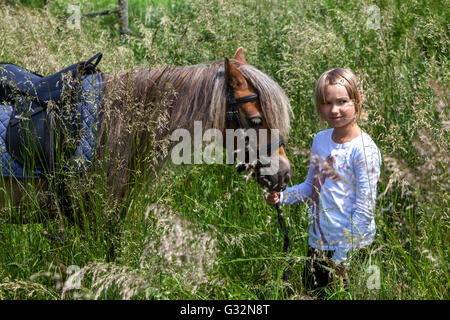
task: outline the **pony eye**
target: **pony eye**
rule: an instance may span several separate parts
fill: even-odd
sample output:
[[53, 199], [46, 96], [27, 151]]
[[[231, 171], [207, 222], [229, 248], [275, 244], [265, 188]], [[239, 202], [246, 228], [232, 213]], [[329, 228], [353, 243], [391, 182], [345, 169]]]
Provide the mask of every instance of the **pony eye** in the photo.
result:
[[263, 121], [262, 117], [256, 116], [257, 117], [248, 118], [248, 121], [250, 125], [256, 127], [262, 125]]

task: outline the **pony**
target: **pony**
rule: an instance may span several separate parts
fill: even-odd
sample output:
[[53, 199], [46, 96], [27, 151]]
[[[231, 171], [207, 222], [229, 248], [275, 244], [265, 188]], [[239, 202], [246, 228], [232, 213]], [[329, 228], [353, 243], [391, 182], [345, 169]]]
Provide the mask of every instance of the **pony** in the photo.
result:
[[[278, 84], [267, 75], [247, 63], [241, 46], [235, 53], [233, 59], [224, 59], [191, 66], [169, 66], [157, 68], [149, 68], [141, 67], [115, 75], [102, 75], [103, 82], [98, 135], [96, 142], [95, 160], [86, 173], [93, 172], [101, 167], [106, 176], [106, 186], [110, 200], [120, 206], [129, 193], [130, 187], [139, 174], [147, 174], [158, 169], [161, 163], [168, 160], [170, 151], [176, 143], [170, 140], [171, 134], [178, 129], [183, 129], [194, 135], [194, 122], [201, 122], [203, 133], [212, 128], [218, 130], [225, 136], [227, 129], [256, 130], [269, 130], [267, 141], [269, 145], [274, 142], [270, 129], [278, 129], [284, 139], [288, 138], [292, 113], [289, 100]], [[271, 161], [277, 161], [277, 171], [270, 175], [261, 175], [259, 163], [248, 163], [239, 169], [249, 171], [263, 188], [271, 190], [282, 190], [286, 188], [292, 174], [291, 166], [284, 149], [284, 140], [279, 140], [272, 149]], [[43, 195], [51, 192], [48, 179], [19, 179], [3, 177], [5, 187], [0, 194], [0, 200], [4, 207], [7, 201], [12, 206], [20, 204], [21, 198], [28, 196], [24, 191], [24, 185], [32, 183]], [[236, 150], [238, 141], [223, 139], [223, 147]], [[227, 118], [230, 114], [230, 101], [233, 101], [236, 108], [234, 118]], [[255, 148], [261, 148], [258, 137]], [[46, 202], [47, 197], [39, 197]], [[84, 187], [78, 184], [79, 189]]]

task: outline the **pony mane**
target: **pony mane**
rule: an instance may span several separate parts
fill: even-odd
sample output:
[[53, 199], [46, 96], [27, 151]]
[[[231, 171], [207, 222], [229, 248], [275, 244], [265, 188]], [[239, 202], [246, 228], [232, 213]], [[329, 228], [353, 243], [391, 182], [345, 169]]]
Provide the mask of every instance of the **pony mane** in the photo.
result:
[[[102, 118], [99, 133], [99, 159], [106, 159], [105, 165], [108, 184], [112, 189], [112, 193], [121, 199], [126, 193], [126, 187], [130, 179], [131, 169], [136, 168], [138, 172], [142, 156], [154, 166], [168, 156], [171, 142], [167, 143], [169, 134], [178, 128], [188, 129], [192, 134], [194, 127], [194, 121], [202, 121], [203, 131], [213, 127], [225, 133], [226, 119], [226, 102], [227, 88], [225, 80], [224, 59], [192, 66], [149, 68], [138, 68], [117, 75], [104, 77], [104, 90]], [[252, 66], [245, 65], [238, 67], [247, 80], [258, 92], [263, 115], [269, 129], [280, 129], [280, 135], [287, 139], [290, 127], [290, 117], [292, 113], [288, 98], [277, 84], [268, 76]]]
[[293, 115], [289, 100], [284, 92], [274, 80], [264, 73], [250, 65], [243, 65], [238, 68], [239, 70], [251, 85], [257, 90], [262, 111], [269, 129], [275, 128], [280, 130], [280, 135], [287, 139], [290, 131], [290, 119]]
[[[223, 132], [225, 128], [226, 119], [226, 86], [224, 74], [224, 60], [218, 60], [191, 66], [170, 67], [153, 69], [143, 68], [134, 69], [135, 74], [136, 96], [148, 97], [151, 90], [155, 95], [155, 90], [167, 93], [171, 96], [170, 110], [169, 131], [179, 128], [184, 128], [192, 132], [194, 121], [202, 121], [203, 129], [217, 128]], [[289, 100], [278, 84], [267, 75], [250, 65], [245, 65], [238, 68], [246, 79], [257, 91], [260, 97], [261, 108], [269, 129], [276, 128], [280, 130], [280, 134], [287, 139], [290, 129], [290, 119], [292, 112]]]

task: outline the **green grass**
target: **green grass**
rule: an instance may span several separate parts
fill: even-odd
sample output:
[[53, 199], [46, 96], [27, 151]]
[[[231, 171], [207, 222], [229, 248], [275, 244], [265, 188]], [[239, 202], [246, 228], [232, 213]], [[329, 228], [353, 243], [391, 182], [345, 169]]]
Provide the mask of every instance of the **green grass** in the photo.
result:
[[[322, 127], [314, 114], [313, 97], [315, 82], [322, 72], [333, 66], [350, 67], [360, 76], [365, 93], [367, 118], [361, 124], [379, 146], [383, 156], [382, 176], [379, 184], [376, 216], [377, 234], [374, 249], [368, 262], [355, 261], [351, 264], [349, 289], [328, 292], [328, 299], [448, 299], [449, 283], [448, 107], [449, 67], [448, 12], [445, 1], [375, 1], [381, 12], [379, 29], [369, 29], [366, 25], [370, 1], [227, 1], [226, 5], [216, 1], [130, 1], [130, 26], [134, 34], [127, 38], [119, 38], [116, 18], [112, 16], [82, 20], [82, 30], [67, 29], [67, 4], [79, 4], [83, 13], [108, 9], [116, 1], [59, 1], [50, 1], [50, 16], [44, 12], [40, 1], [3, 1], [0, 5], [0, 61], [13, 62], [42, 74], [48, 74], [100, 51], [105, 54], [100, 66], [104, 72], [115, 73], [139, 65], [188, 65], [231, 56], [240, 45], [244, 47], [247, 61], [275, 79], [289, 96], [295, 115], [286, 152], [294, 168], [293, 184], [303, 182], [307, 171], [307, 154], [314, 136]], [[109, 222], [102, 173], [79, 184], [90, 183], [87, 200], [81, 197], [74, 200], [77, 210], [90, 218], [81, 225], [65, 221], [66, 241], [54, 242], [42, 235], [43, 224], [15, 225], [2, 218], [0, 225], [0, 299], [53, 299], [80, 298], [118, 299], [126, 297], [141, 299], [285, 299], [281, 277], [285, 266], [292, 260], [293, 271], [290, 281], [294, 299], [308, 294], [301, 282], [307, 247], [308, 208], [304, 203], [282, 208], [291, 225], [290, 236], [294, 246], [288, 258], [282, 254], [282, 234], [277, 224], [275, 211], [266, 205], [259, 187], [253, 180], [246, 181], [231, 167], [224, 165], [197, 165], [184, 167], [168, 166], [156, 176], [138, 180], [130, 196], [130, 204], [122, 221], [120, 238], [115, 238], [103, 227]], [[60, 285], [70, 277], [66, 269], [72, 265], [78, 266], [83, 277], [80, 289], [64, 290]], [[368, 289], [369, 265], [378, 266], [381, 280], [380, 289]], [[107, 261], [110, 244], [115, 244], [118, 253], [114, 262]], [[57, 232], [58, 222], [51, 219], [45, 228]], [[29, 211], [38, 214], [43, 210], [31, 202]], [[2, 210], [14, 213], [16, 209], [7, 207]]]

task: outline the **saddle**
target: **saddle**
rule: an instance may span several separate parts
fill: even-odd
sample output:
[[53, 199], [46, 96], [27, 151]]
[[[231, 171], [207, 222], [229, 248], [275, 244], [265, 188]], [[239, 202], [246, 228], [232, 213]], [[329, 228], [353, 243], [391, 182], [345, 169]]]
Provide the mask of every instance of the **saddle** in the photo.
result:
[[102, 57], [102, 53], [98, 53], [88, 60], [76, 63], [52, 75], [45, 77], [16, 65], [8, 63], [0, 63], [0, 104], [13, 106], [7, 129], [6, 140], [6, 148], [12, 158], [25, 168], [31, 168], [51, 173], [55, 172], [55, 158], [69, 156], [75, 152], [76, 147], [69, 143], [64, 143], [69, 139], [78, 139], [82, 125], [82, 120], [77, 106], [80, 100], [82, 88], [82, 80], [84, 76], [100, 72], [97, 66]]

